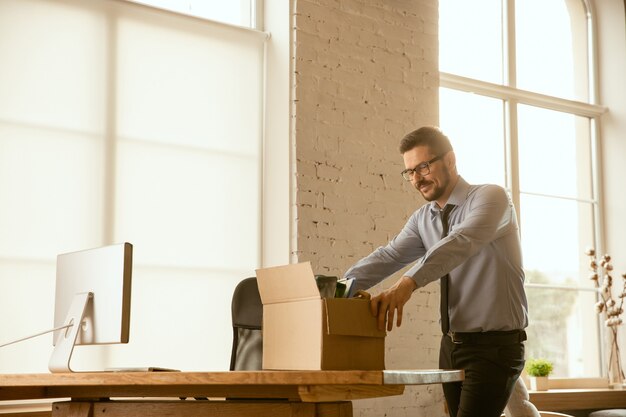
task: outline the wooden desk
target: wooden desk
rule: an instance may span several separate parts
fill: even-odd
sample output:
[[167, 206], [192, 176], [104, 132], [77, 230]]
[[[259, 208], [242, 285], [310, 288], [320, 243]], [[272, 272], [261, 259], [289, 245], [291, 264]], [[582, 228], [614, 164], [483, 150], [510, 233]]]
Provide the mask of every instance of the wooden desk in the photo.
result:
[[[225, 372], [114, 372], [58, 374], [22, 374], [0, 375], [0, 401], [31, 399], [53, 399], [70, 397], [73, 401], [53, 403], [52, 416], [93, 417], [117, 417], [134, 415], [149, 416], [179, 416], [192, 417], [204, 415], [237, 416], [252, 415], [262, 417], [352, 417], [352, 405], [350, 400], [403, 394], [405, 385], [436, 384], [463, 380], [463, 370], [402, 370], [398, 371], [247, 371]], [[112, 397], [130, 398], [145, 397], [150, 399], [111, 401]], [[221, 398], [208, 401], [190, 399], [195, 397]], [[177, 398], [190, 398], [183, 401]]]
[[581, 410], [598, 409], [621, 408], [626, 408], [626, 390], [614, 389], [551, 389], [547, 391], [529, 391], [530, 401], [540, 410], [552, 410], [556, 411], [563, 410]]

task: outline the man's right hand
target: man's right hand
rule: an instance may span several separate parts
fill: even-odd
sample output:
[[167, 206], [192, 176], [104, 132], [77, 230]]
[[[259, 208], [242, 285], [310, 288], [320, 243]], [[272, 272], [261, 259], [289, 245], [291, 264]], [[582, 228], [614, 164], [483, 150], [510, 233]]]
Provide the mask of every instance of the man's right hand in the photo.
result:
[[400, 328], [402, 321], [403, 307], [410, 298], [417, 285], [409, 276], [403, 276], [390, 288], [376, 296], [372, 297], [370, 304], [372, 314], [378, 318], [378, 327], [381, 331], [385, 329], [385, 321], [387, 324], [387, 330], [390, 331], [393, 329], [394, 316], [398, 316], [396, 325]]

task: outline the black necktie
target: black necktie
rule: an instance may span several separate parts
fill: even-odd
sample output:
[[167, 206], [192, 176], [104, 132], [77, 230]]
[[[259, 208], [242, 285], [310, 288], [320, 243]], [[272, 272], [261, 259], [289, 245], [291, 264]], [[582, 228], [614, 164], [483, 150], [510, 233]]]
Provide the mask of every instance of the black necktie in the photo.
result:
[[[441, 277], [440, 300], [441, 328], [444, 335], [449, 332], [450, 327], [448, 311], [448, 303], [449, 281], [450, 280], [449, 273]], [[448, 219], [450, 213], [455, 206], [448, 203], [440, 213], [442, 224], [442, 233], [441, 237], [442, 239], [447, 236], [449, 229]]]

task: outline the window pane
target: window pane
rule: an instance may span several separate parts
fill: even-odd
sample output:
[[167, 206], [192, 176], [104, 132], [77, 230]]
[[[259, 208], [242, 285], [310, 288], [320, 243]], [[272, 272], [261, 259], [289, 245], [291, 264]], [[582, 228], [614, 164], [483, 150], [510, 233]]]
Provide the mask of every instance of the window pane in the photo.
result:
[[589, 119], [569, 114], [523, 105], [518, 106], [519, 141], [520, 189], [524, 192], [558, 195], [576, 198], [591, 199], [592, 195], [592, 180], [591, 153]]
[[[257, 158], [196, 151], [185, 147], [163, 146], [137, 141], [122, 141], [119, 146], [117, 185], [116, 241], [131, 241], [138, 248], [134, 261], [135, 265], [164, 266], [190, 268], [204, 268], [222, 271], [239, 271], [241, 275], [250, 274], [258, 265], [258, 243], [260, 239], [259, 214], [260, 194], [257, 186], [260, 182], [260, 168]], [[251, 186], [241, 186], [242, 180]]]
[[102, 241], [102, 230], [104, 198], [103, 149], [103, 138], [65, 130], [49, 129], [0, 123], [0, 222], [0, 258], [31, 260], [54, 260], [58, 253], [95, 246]]
[[471, 183], [494, 183], [504, 187], [506, 182], [505, 175], [505, 156], [503, 120], [503, 105], [501, 100], [444, 88], [440, 88], [440, 126], [452, 142], [457, 158], [457, 166], [460, 174]]
[[259, 37], [255, 34], [179, 16], [167, 19], [167, 26], [162, 21], [164, 13], [148, 13], [134, 6], [118, 23], [118, 96], [117, 117], [119, 133], [122, 137], [204, 149], [212, 152], [243, 153], [254, 157], [260, 148], [259, 140], [261, 125], [262, 49]]
[[587, 101], [587, 47], [585, 14], [582, 1], [547, 0], [525, 0], [516, 2], [516, 24], [517, 84], [519, 88], [571, 99]]
[[[197, 269], [171, 269], [139, 266], [135, 264], [133, 271], [133, 281], [130, 332], [132, 342], [127, 345], [107, 346], [107, 361], [116, 367], [138, 367], [161, 366], [187, 370], [226, 370], [230, 361], [231, 348], [227, 336], [232, 334], [232, 325], [229, 319], [222, 319], [230, 310], [231, 297], [221, 295], [232, 294], [236, 285], [245, 275], [237, 271]], [[168, 356], [165, 352], [176, 352], [176, 356]], [[209, 317], [220, 318], [215, 320], [202, 320]], [[198, 351], [211, 352], [207, 354], [197, 354]], [[192, 342], [181, 343], [184, 339]], [[190, 321], [190, 313], [194, 317]]]
[[74, 6], [68, 2], [43, 1], [0, 1], [0, 202], [0, 258], [53, 261], [58, 253], [91, 246], [102, 239], [101, 225], [103, 218], [103, 159], [105, 124], [106, 76], [100, 58], [106, 49], [106, 19], [96, 11]]
[[440, 67], [441, 71], [500, 84], [503, 82], [502, 32], [501, 17], [502, 11], [501, 0], [468, 1], [464, 0], [439, 0], [439, 31]]
[[253, 16], [253, 12], [256, 0], [238, 0], [234, 1], [212, 0], [127, 0], [148, 5], [188, 15], [246, 27], [254, 27], [255, 23]]
[[521, 194], [520, 215], [522, 248], [524, 256], [524, 265], [527, 270], [536, 270], [542, 272], [550, 284], [585, 286], [589, 287], [593, 286], [591, 281], [587, 279], [588, 260], [584, 252], [587, 247], [594, 246], [593, 239], [592, 211], [593, 207], [591, 203], [582, 203], [570, 200]]
[[[529, 326], [527, 330], [528, 337], [525, 354], [526, 358], [545, 358], [554, 362], [554, 377], [587, 377], [600, 376], [599, 352], [597, 339], [598, 331], [598, 317], [595, 311], [596, 296], [594, 292], [535, 288], [526, 288], [529, 304]], [[527, 276], [536, 281], [548, 281], [547, 277], [538, 272], [527, 272]]]
[[[55, 276], [56, 267], [54, 258], [47, 261], [32, 262], [8, 259], [3, 257], [0, 261], [0, 313], [3, 317], [0, 343], [7, 342], [53, 327], [53, 320], [51, 312], [54, 312]], [[35, 373], [48, 372], [47, 366], [51, 351], [52, 341], [52, 333], [1, 348], [0, 361], [0, 373]]]
[[0, 120], [41, 127], [84, 132], [91, 134], [101, 134], [105, 129], [104, 104], [106, 93], [106, 67], [101, 59], [107, 48], [106, 19], [94, 9], [78, 7], [70, 2], [46, 1], [0, 1]]

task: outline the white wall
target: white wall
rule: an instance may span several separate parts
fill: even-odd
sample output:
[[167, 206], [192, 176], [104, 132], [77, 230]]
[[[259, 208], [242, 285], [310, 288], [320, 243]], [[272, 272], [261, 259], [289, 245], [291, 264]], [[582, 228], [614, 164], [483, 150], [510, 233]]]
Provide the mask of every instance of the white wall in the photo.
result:
[[[293, 261], [311, 261], [315, 273], [342, 275], [349, 266], [396, 235], [410, 214], [423, 203], [422, 197], [399, 176], [403, 166], [397, 144], [405, 134], [425, 124], [438, 124], [438, 11], [436, 1], [373, 1], [298, 0], [293, 3], [293, 71], [292, 104], [295, 176]], [[388, 369], [417, 368], [436, 368], [440, 335], [438, 322], [439, 286], [434, 284], [415, 292], [406, 308], [402, 327], [389, 333], [386, 340], [386, 365]], [[403, 416], [407, 415], [444, 416], [441, 385], [407, 387], [404, 396], [354, 401], [355, 416]], [[396, 278], [391, 278], [381, 285], [390, 285]]]
[[[594, 5], [597, 18], [597, 27], [599, 59], [599, 102], [610, 110], [602, 118], [601, 127], [602, 133], [601, 153], [603, 184], [603, 201], [605, 220], [605, 251], [612, 256], [614, 269], [614, 287], [621, 290], [622, 279], [621, 275], [626, 273], [626, 195], [624, 181], [626, 177], [626, 17], [623, 0], [595, 0]], [[626, 364], [626, 326], [622, 325], [619, 329], [622, 359], [622, 364]]]

